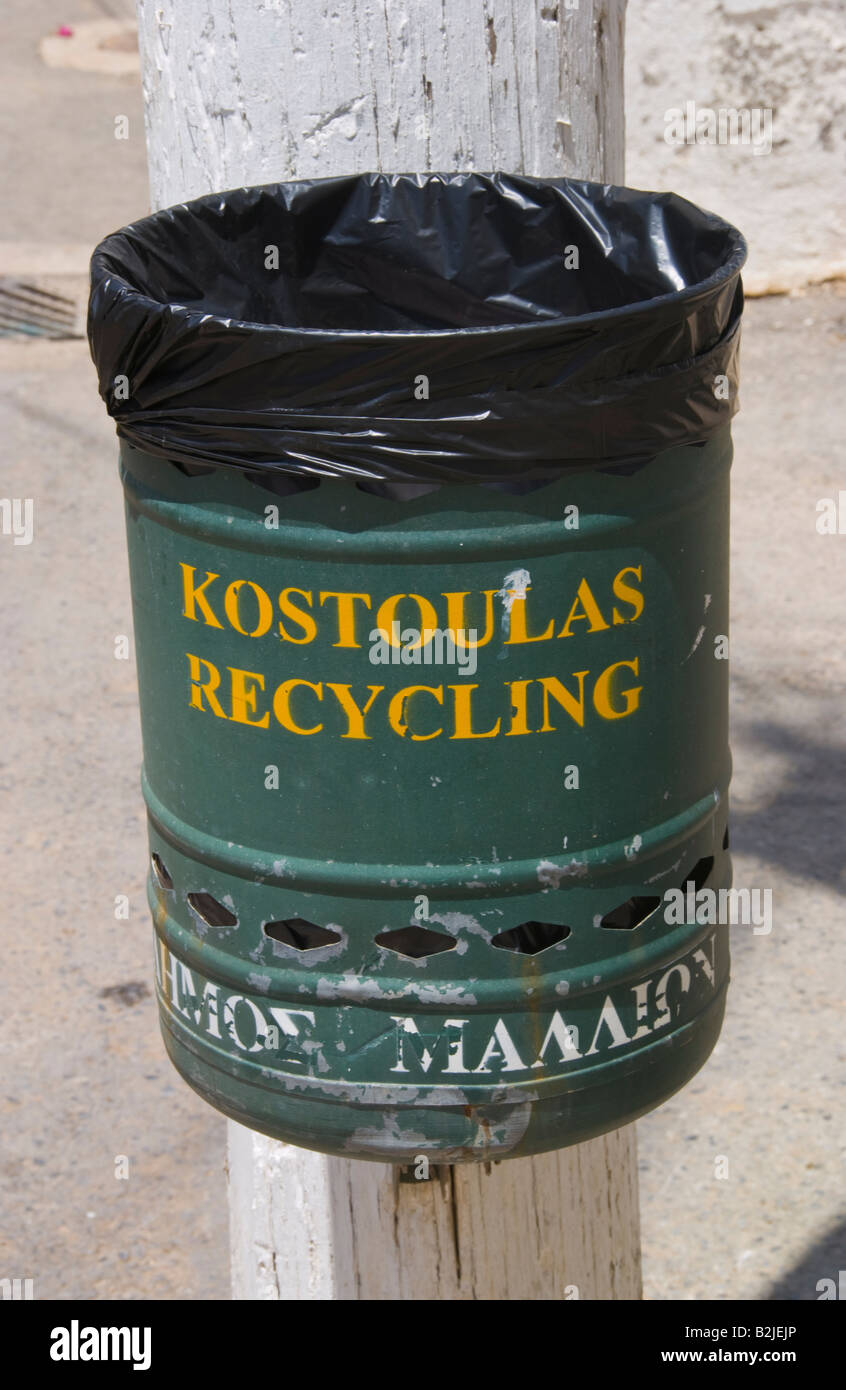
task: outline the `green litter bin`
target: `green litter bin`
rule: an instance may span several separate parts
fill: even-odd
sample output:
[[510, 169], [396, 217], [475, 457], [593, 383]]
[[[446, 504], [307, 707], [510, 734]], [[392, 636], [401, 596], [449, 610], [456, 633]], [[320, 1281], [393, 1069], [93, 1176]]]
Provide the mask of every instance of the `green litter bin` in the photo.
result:
[[310, 1149], [378, 1161], [478, 1161], [526, 1155], [580, 1142], [633, 1120], [677, 1091], [705, 1061], [720, 1031], [729, 972], [727, 929], [698, 922], [691, 890], [729, 887], [727, 702], [729, 423], [736, 406], [743, 240], [732, 227], [676, 197], [570, 181], [465, 175], [362, 176], [232, 191], [154, 214], [107, 239], [94, 253], [89, 331], [102, 393], [121, 438], [151, 853], [149, 900], [155, 926], [155, 971], [164, 1043], [179, 1072], [210, 1104], [252, 1128]]

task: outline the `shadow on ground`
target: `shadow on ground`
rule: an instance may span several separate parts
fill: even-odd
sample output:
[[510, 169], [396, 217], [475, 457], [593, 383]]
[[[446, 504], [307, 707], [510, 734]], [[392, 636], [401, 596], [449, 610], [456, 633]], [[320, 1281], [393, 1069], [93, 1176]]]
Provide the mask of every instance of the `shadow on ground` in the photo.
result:
[[770, 863], [791, 876], [828, 886], [843, 894], [846, 859], [846, 795], [846, 749], [824, 737], [798, 733], [795, 727], [773, 721], [763, 721], [737, 729], [733, 742], [742, 744], [745, 758], [758, 751], [778, 755], [787, 763], [779, 787], [761, 806], [747, 811], [733, 805], [730, 816], [732, 848]]
[[810, 1301], [824, 1297], [837, 1298], [839, 1290], [839, 1274], [843, 1270], [846, 1285], [846, 1218], [825, 1233], [807, 1252], [800, 1261], [782, 1275], [764, 1296], [768, 1300]]

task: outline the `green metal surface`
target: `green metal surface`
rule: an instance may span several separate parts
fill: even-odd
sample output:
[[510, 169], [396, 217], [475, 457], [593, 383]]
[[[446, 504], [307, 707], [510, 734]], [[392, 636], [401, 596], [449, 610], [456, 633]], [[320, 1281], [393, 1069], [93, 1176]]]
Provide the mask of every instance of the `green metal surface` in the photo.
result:
[[[729, 969], [727, 934], [666, 890], [728, 887], [727, 786], [728, 485], [731, 449], [728, 432], [706, 446], [671, 450], [629, 476], [587, 471], [518, 497], [483, 487], [446, 487], [400, 504], [337, 481], [285, 497], [223, 469], [194, 475], [122, 446], [153, 869], [149, 881], [162, 1029], [171, 1058], [190, 1084], [219, 1109], [256, 1129], [307, 1147], [373, 1160], [490, 1160], [570, 1145], [626, 1123], [673, 1094], [704, 1063], [719, 1033]], [[414, 629], [475, 629], [476, 653], [433, 640], [414, 645]]]

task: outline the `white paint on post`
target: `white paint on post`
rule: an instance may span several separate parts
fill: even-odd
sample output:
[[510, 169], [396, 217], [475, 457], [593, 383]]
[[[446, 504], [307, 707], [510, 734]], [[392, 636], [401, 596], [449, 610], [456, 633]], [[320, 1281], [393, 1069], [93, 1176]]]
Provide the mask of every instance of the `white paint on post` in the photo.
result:
[[[623, 0], [347, 0], [343, 7], [332, 0], [137, 0], [152, 204], [159, 207], [232, 186], [366, 171], [495, 170], [620, 182], [623, 178]], [[400, 1184], [390, 1165], [330, 1158], [274, 1141], [230, 1122], [229, 1149], [233, 1297], [243, 1299], [637, 1299], [641, 1295], [634, 1125], [569, 1150], [492, 1165], [455, 1165], [443, 1180]]]
[[137, 0], [153, 207], [166, 206], [203, 193], [249, 184], [383, 169], [393, 172], [468, 169], [590, 178], [619, 183], [623, 176], [623, 0], [582, 0], [572, 9], [566, 0], [445, 0], [276, 0]]
[[441, 1178], [399, 1183], [391, 1165], [331, 1158], [278, 1143], [231, 1122], [229, 1129], [229, 1156], [233, 1295], [236, 1299], [305, 1300], [517, 1300], [636, 1299], [641, 1297], [635, 1135], [634, 1125], [568, 1150], [490, 1165], [456, 1164]]

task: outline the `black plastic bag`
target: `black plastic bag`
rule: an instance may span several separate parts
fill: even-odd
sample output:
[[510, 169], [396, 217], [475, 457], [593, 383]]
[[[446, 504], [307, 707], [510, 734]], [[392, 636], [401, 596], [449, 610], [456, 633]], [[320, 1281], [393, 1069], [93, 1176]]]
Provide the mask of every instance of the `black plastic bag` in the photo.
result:
[[637, 466], [669, 446], [706, 441], [735, 412], [744, 238], [730, 225], [679, 197], [578, 181], [467, 173], [357, 176], [231, 190], [166, 209], [124, 228], [101, 243], [92, 256], [89, 337], [103, 398], [121, 436], [140, 449], [183, 463], [404, 483], [539, 481], [589, 466]]

